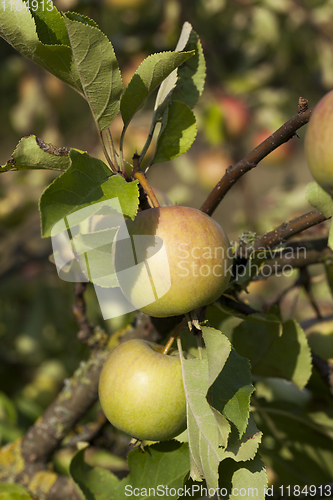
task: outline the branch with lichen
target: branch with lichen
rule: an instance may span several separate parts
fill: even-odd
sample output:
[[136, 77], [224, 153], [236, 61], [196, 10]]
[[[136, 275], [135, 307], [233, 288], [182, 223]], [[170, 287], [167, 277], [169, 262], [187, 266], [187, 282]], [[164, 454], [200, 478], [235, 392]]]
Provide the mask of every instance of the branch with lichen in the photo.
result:
[[[71, 378], [65, 381], [65, 385], [54, 402], [50, 405], [42, 416], [28, 431], [24, 437], [0, 449], [0, 481], [17, 482], [26, 487], [28, 491], [40, 498], [51, 500], [63, 498], [75, 499], [79, 498], [74, 487], [70, 481], [47, 470], [50, 458], [63, 439], [73, 427], [87, 412], [95, 402], [97, 398], [99, 376], [104, 362], [108, 354], [108, 349], [92, 352], [88, 361], [82, 363]], [[67, 495], [64, 495], [64, 488], [66, 488]]]
[[107, 336], [98, 332], [99, 340], [87, 361], [82, 362], [71, 378], [65, 381], [64, 386], [55, 400], [24, 436], [0, 449], [0, 482], [14, 482], [26, 487], [29, 492], [40, 499], [51, 500], [80, 500], [74, 485], [70, 479], [57, 474], [51, 471], [49, 466], [51, 457], [65, 437], [98, 399], [98, 385], [100, 373], [106, 358], [111, 350], [120, 342], [133, 338], [141, 338], [154, 341], [160, 340], [159, 334], [153, 325], [149, 317], [140, 313], [134, 326], [129, 327], [114, 334], [108, 343]]

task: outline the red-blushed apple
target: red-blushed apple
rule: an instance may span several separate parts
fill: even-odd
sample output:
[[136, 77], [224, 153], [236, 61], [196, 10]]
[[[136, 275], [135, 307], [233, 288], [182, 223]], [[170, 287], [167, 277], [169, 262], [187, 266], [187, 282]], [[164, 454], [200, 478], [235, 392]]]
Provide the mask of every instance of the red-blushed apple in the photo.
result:
[[206, 152], [200, 155], [196, 163], [198, 176], [199, 181], [202, 187], [208, 190], [212, 190], [214, 187], [220, 180], [224, 174], [226, 169], [233, 163], [231, 159], [225, 151], [221, 150]]
[[229, 95], [221, 94], [217, 94], [217, 101], [220, 107], [222, 113], [226, 131], [230, 137], [238, 137], [245, 132], [248, 127], [250, 123], [251, 118], [249, 110], [247, 106], [239, 97]]
[[119, 284], [125, 297], [134, 307], [151, 316], [166, 317], [184, 314], [211, 303], [221, 296], [229, 282], [231, 270], [231, 252], [229, 240], [221, 226], [210, 217], [199, 210], [187, 207], [174, 206], [149, 209], [138, 213], [134, 221], [128, 220], [123, 223], [116, 234], [114, 249], [114, 264]]
[[[267, 155], [261, 162], [270, 165], [281, 165], [286, 164], [286, 160], [290, 157], [294, 150], [294, 144], [291, 139], [288, 142], [284, 143], [280, 146]], [[271, 135], [274, 131], [273, 129], [263, 128], [255, 134], [252, 140], [252, 148], [255, 148]]]
[[162, 354], [164, 347], [154, 343], [138, 339], [134, 339], [120, 344], [111, 352], [104, 365], [100, 376], [99, 387], [99, 396], [101, 405], [106, 417], [115, 427], [140, 440], [159, 441], [171, 439], [185, 430], [186, 426], [186, 401], [183, 384], [181, 364], [178, 352], [174, 350], [169, 354]]
[[313, 111], [309, 122], [307, 128], [304, 145], [305, 145], [305, 152], [309, 168], [314, 178], [319, 185], [330, 194], [333, 195], [333, 142], [332, 138], [333, 130], [333, 90], [325, 95], [318, 103]]

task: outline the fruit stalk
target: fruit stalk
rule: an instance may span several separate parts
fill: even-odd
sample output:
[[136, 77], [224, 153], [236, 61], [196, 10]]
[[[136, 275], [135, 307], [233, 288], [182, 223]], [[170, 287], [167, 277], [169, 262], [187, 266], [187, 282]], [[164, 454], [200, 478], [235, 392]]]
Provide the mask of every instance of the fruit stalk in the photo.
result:
[[177, 339], [181, 331], [187, 323], [186, 319], [185, 317], [175, 329], [173, 333], [165, 346], [164, 351], [163, 349], [163, 354], [167, 354], [169, 351], [175, 339], [176, 340]]
[[160, 205], [153, 190], [146, 179], [143, 173], [141, 172], [135, 172], [133, 177], [139, 181], [146, 194], [150, 200], [153, 207], [156, 208], [160, 207]]

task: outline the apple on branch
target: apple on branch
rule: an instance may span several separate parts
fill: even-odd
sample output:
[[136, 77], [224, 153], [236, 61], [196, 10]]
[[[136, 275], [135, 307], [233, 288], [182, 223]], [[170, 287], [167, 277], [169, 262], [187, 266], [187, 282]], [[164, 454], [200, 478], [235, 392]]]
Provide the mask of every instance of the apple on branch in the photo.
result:
[[307, 129], [305, 137], [305, 153], [310, 170], [316, 182], [333, 197], [333, 142], [332, 137], [333, 115], [333, 91], [329, 91], [318, 103], [312, 113]]
[[152, 208], [138, 213], [134, 220], [126, 220], [119, 229], [115, 237], [114, 254], [114, 265], [121, 290], [127, 299], [134, 307], [151, 316], [158, 317], [167, 317], [189, 313], [218, 299], [227, 287], [231, 272], [231, 250], [228, 238], [221, 226], [205, 213], [193, 208], [177, 206]]
[[186, 426], [186, 401], [183, 384], [181, 364], [178, 351], [172, 350], [167, 354], [163, 354], [164, 346], [138, 339], [134, 339], [121, 344], [114, 349], [106, 360], [101, 373], [99, 384], [99, 396], [101, 405], [106, 417], [115, 427], [140, 440], [159, 441], [171, 439], [185, 430]]

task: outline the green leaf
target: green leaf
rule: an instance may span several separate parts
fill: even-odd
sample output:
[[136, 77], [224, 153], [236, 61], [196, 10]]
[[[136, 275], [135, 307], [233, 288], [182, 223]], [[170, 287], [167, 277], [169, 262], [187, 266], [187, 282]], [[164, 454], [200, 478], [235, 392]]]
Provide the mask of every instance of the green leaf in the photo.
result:
[[296, 484], [305, 485], [324, 484], [332, 481], [333, 473], [333, 419], [332, 411], [323, 412], [321, 416], [319, 413], [306, 413], [301, 411], [299, 407], [276, 402], [267, 404], [260, 400], [260, 406], [255, 408], [254, 417], [258, 426], [263, 432], [263, 438], [260, 452], [264, 460], [277, 474], [281, 485]]
[[187, 420], [188, 440], [190, 449], [191, 467], [191, 477], [196, 480], [200, 480], [204, 477], [211, 488], [216, 488], [218, 479], [218, 465], [220, 461], [219, 446], [220, 442], [220, 438], [216, 420], [214, 414], [209, 405], [206, 399], [208, 384], [208, 364], [207, 360], [197, 360], [190, 359], [186, 360], [182, 360], [183, 378], [187, 402]]
[[130, 470], [130, 474], [120, 482], [114, 493], [112, 500], [124, 500], [125, 497], [135, 496], [141, 499], [152, 500], [164, 497], [172, 499], [178, 499], [178, 494], [171, 494], [183, 486], [184, 480], [190, 469], [189, 453], [188, 444], [175, 441], [166, 441], [146, 447], [142, 450], [138, 448], [130, 452], [128, 458], [128, 463]]
[[206, 65], [201, 43], [197, 33], [192, 29], [187, 43], [184, 50], [188, 51], [193, 50], [195, 51], [195, 55], [184, 63], [178, 70], [178, 78], [175, 89], [172, 94], [172, 99], [180, 101], [188, 105], [192, 109], [193, 109], [202, 93], [204, 88], [206, 73]]
[[[272, 307], [267, 313], [255, 313], [250, 315], [241, 313], [232, 307], [225, 304], [214, 302], [214, 308], [218, 309], [222, 314], [230, 317], [231, 318], [238, 318], [245, 319], [251, 321], [255, 321], [260, 320], [265, 322], [270, 321], [275, 322], [273, 321], [279, 322], [280, 319], [278, 315], [278, 311]], [[229, 303], [232, 304], [232, 302]]]
[[163, 123], [160, 134], [159, 133], [155, 154], [152, 163], [156, 163], [168, 161], [186, 152], [190, 147], [194, 141], [197, 133], [196, 122], [195, 116], [189, 107], [185, 104], [179, 101], [173, 101], [171, 105], [167, 108], [163, 119]]
[[86, 234], [79, 234], [75, 236], [72, 241], [72, 244], [75, 249], [75, 253], [78, 257], [84, 254], [85, 259], [80, 259], [81, 269], [91, 282], [98, 286], [111, 288], [119, 286], [115, 273], [112, 256], [112, 252], [113, 240], [117, 230], [117, 228], [113, 228]]
[[[98, 29], [99, 29], [98, 25], [94, 20], [89, 18], [89, 17], [83, 15], [75, 12], [66, 12], [66, 18], [70, 19], [71, 20], [80, 22], [84, 24], [87, 24]], [[67, 29], [66, 32], [67, 34]]]
[[15, 406], [13, 402], [5, 393], [0, 391], [0, 421], [4, 421], [9, 422], [14, 425], [17, 423], [17, 412]]
[[199, 481], [204, 477], [209, 487], [216, 488], [218, 483], [218, 468], [221, 452], [219, 448], [226, 431], [225, 420], [221, 414], [221, 420], [209, 405], [206, 397], [209, 386], [217, 375], [221, 371], [230, 351], [230, 342], [220, 332], [211, 328], [204, 327], [203, 334], [207, 350], [208, 359], [185, 359], [181, 354], [180, 358], [182, 365], [184, 387], [187, 401], [187, 418], [188, 440], [190, 450], [191, 468], [191, 478]]
[[298, 323], [294, 320], [289, 320], [285, 323], [281, 323], [276, 321], [262, 321], [254, 318], [250, 320], [245, 320], [234, 329], [233, 338], [233, 343], [238, 352], [250, 360], [253, 374], [271, 377], [281, 377], [293, 381], [295, 385], [301, 389], [305, 386], [311, 375], [312, 370], [310, 349], [304, 332]]
[[66, 16], [65, 21], [72, 50], [75, 67], [79, 76], [84, 95], [89, 105], [99, 130], [101, 131], [110, 126], [120, 109], [120, 98], [123, 88], [121, 76], [114, 50], [110, 42], [107, 38], [100, 30], [89, 24], [70, 19]]
[[148, 97], [163, 81], [172, 71], [194, 54], [194, 52], [173, 52], [171, 51], [154, 54], [147, 57], [140, 65], [133, 76], [121, 99], [120, 109], [124, 124], [124, 128], [126, 128], [136, 112], [138, 111]]
[[251, 383], [252, 378], [249, 363], [246, 358], [241, 356], [233, 349], [232, 349], [224, 365], [223, 369], [219, 374], [215, 381], [209, 389], [208, 394], [209, 403], [230, 421], [236, 428], [240, 437], [244, 434], [248, 424], [249, 414], [250, 397], [254, 389]]
[[232, 500], [240, 499], [240, 497], [249, 499], [251, 498], [255, 498], [259, 500], [265, 500], [265, 494], [267, 486], [267, 479], [265, 467], [260, 457], [258, 455], [251, 461], [238, 463], [230, 459], [224, 460], [221, 464], [219, 470], [220, 480], [219, 485], [220, 489], [228, 495], [227, 497], [222, 497]]
[[0, 483], [0, 500], [32, 500], [32, 498], [29, 494], [26, 489], [19, 485], [10, 483]]
[[325, 191], [315, 182], [312, 182], [306, 186], [306, 197], [309, 203], [314, 207], [322, 212], [326, 217], [330, 217], [333, 213], [333, 200], [331, 196]]
[[203, 90], [206, 71], [206, 67], [203, 53], [199, 37], [193, 29], [190, 23], [186, 22], [183, 25], [181, 34], [176, 47], [175, 52], [194, 50], [194, 56], [184, 63], [178, 70], [174, 70], [162, 83], [158, 92], [155, 104], [155, 119], [159, 119], [163, 114], [167, 102], [171, 97], [176, 100], [184, 102], [192, 109], [195, 105]]
[[227, 447], [224, 453], [224, 458], [231, 458], [237, 462], [242, 461], [252, 460], [256, 456], [260, 442], [262, 437], [262, 433], [258, 430], [252, 417], [250, 415], [247, 428], [245, 432], [240, 440], [233, 443]]
[[113, 493], [119, 483], [119, 479], [111, 472], [102, 468], [89, 466], [84, 460], [85, 449], [82, 449], [75, 454], [72, 460], [69, 468], [70, 476], [83, 496], [84, 499], [89, 500], [109, 500], [113, 497]]
[[[177, 78], [178, 70], [176, 69], [169, 74], [169, 75], [161, 84], [159, 89], [157, 95], [154, 108], [154, 118], [158, 121], [162, 116], [166, 105], [171, 96], [177, 82]], [[187, 43], [192, 30], [191, 23], [185, 22], [182, 27], [182, 30], [176, 47], [174, 52], [180, 52], [184, 50]]]
[[208, 368], [209, 378], [208, 382], [210, 387], [214, 382], [220, 373], [224, 366], [230, 354], [231, 350], [231, 345], [228, 339], [219, 331], [215, 329], [210, 327], [202, 326], [202, 333], [205, 344], [208, 363]]
[[[128, 183], [119, 175], [113, 175], [108, 178], [110, 170], [101, 160], [91, 157], [85, 153], [81, 153], [75, 150], [70, 150], [71, 165], [66, 172], [56, 179], [44, 192], [41, 197], [40, 204], [42, 236], [47, 237], [51, 235], [52, 228], [60, 221], [74, 212], [78, 213], [66, 222], [70, 228], [88, 218], [86, 212], [78, 212], [82, 209], [96, 204], [96, 210], [99, 210], [99, 202], [120, 203], [121, 213], [126, 217], [134, 218], [136, 214], [138, 205], [138, 190], [137, 181]], [[95, 209], [91, 208], [89, 216], [93, 215]], [[52, 234], [58, 234], [55, 229]], [[59, 228], [59, 233], [64, 229]], [[112, 205], [116, 209], [117, 205]]]
[[35, 21], [38, 38], [44, 45], [65, 45], [70, 47], [70, 44], [65, 24], [64, 19], [55, 6], [50, 9], [51, 3], [48, 4], [45, 0], [38, 0], [38, 8], [36, 8], [36, 0], [34, 3], [34, 9], [30, 0], [30, 11]]
[[46, 144], [34, 135], [22, 138], [18, 144], [11, 158], [6, 165], [0, 167], [0, 171], [36, 169], [66, 170], [70, 165], [70, 160], [68, 155], [68, 151], [64, 148], [57, 149], [50, 145]]
[[[4, 0], [2, 3], [2, 8], [0, 20], [0, 35], [11, 45], [21, 53], [68, 84], [78, 92], [83, 95], [83, 91], [78, 73], [73, 63], [72, 50], [67, 44], [63, 45], [55, 45], [53, 44], [57, 39], [60, 43], [66, 41], [63, 33], [62, 22], [56, 14], [55, 9], [49, 14], [43, 13], [41, 7], [35, 14], [36, 20], [38, 17], [38, 27], [44, 40], [48, 39], [52, 44], [46, 45], [42, 43], [38, 37], [34, 18], [28, 8], [22, 7], [21, 0]], [[56, 19], [54, 31], [51, 27], [41, 29], [43, 16], [50, 16]]]

